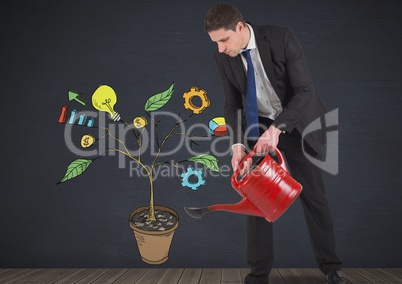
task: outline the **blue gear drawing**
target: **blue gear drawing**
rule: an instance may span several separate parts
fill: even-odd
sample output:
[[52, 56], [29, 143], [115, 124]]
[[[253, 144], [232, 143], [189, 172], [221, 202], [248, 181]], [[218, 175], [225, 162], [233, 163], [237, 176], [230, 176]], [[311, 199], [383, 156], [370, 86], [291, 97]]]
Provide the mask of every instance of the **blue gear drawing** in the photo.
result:
[[[193, 190], [197, 190], [200, 185], [205, 185], [206, 181], [203, 178], [203, 172], [201, 169], [197, 170], [196, 170], [192, 167], [188, 167], [187, 172], [182, 173], [181, 175], [182, 179], [182, 183], [181, 183], [183, 187], [188, 187], [192, 189]], [[195, 183], [190, 183], [189, 180], [190, 176], [193, 176], [191, 175], [196, 175], [198, 179], [199, 180]]]

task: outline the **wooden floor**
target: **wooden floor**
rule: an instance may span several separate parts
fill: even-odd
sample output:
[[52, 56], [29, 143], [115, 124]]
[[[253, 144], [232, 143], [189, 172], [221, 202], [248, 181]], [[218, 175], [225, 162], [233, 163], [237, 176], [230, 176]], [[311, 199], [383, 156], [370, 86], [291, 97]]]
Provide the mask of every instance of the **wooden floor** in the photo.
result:
[[[111, 283], [115, 284], [119, 283], [158, 284], [187, 284], [204, 283], [208, 284], [221, 283], [231, 284], [236, 283], [240, 284], [249, 270], [245, 269], [162, 269], [155, 268], [149, 269], [37, 269], [17, 269], [0, 269], [0, 284], [13, 283], [38, 283], [42, 284], [51, 283], [55, 283], [59, 284], [64, 283]], [[348, 268], [341, 271], [348, 283], [386, 283], [390, 284], [402, 283], [402, 268]], [[278, 268], [272, 271], [270, 277], [270, 284], [302, 284], [327, 283], [318, 269], [303, 268], [285, 269]]]

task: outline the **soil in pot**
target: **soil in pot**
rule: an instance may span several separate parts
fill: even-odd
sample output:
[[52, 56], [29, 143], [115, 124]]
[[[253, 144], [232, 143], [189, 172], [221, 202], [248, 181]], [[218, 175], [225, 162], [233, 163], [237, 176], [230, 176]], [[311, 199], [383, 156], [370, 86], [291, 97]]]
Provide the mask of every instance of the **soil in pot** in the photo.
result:
[[165, 231], [171, 229], [177, 222], [178, 218], [172, 213], [168, 211], [164, 211], [160, 209], [155, 209], [155, 216], [157, 220], [155, 222], [147, 221], [148, 208], [137, 212], [131, 217], [131, 222], [138, 228], [143, 230], [152, 231]]

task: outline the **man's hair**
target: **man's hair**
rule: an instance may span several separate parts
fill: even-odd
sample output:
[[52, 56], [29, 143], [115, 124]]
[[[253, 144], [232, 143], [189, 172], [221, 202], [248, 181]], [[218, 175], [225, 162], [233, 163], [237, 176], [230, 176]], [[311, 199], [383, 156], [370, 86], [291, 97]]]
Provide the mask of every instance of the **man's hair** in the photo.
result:
[[246, 25], [246, 24], [241, 14], [237, 8], [229, 4], [217, 4], [211, 8], [208, 12], [204, 22], [204, 28], [206, 32], [214, 31], [223, 28], [226, 30], [231, 30], [235, 31], [237, 25], [239, 21]]

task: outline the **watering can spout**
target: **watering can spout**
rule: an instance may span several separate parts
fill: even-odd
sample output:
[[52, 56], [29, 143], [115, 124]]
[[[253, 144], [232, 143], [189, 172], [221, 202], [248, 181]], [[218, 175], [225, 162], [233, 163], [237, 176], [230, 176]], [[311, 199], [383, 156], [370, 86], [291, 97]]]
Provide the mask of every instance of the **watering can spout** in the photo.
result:
[[218, 204], [212, 205], [205, 207], [184, 207], [185, 212], [192, 218], [201, 219], [202, 215], [209, 212], [220, 211], [224, 211], [228, 212], [255, 216], [264, 217], [263, 213], [252, 203], [246, 198], [243, 198], [240, 202], [233, 204]]
[[201, 219], [201, 216], [205, 213], [209, 212], [208, 207], [199, 207], [201, 208], [195, 207], [184, 207], [185, 212], [191, 217], [197, 219]]

